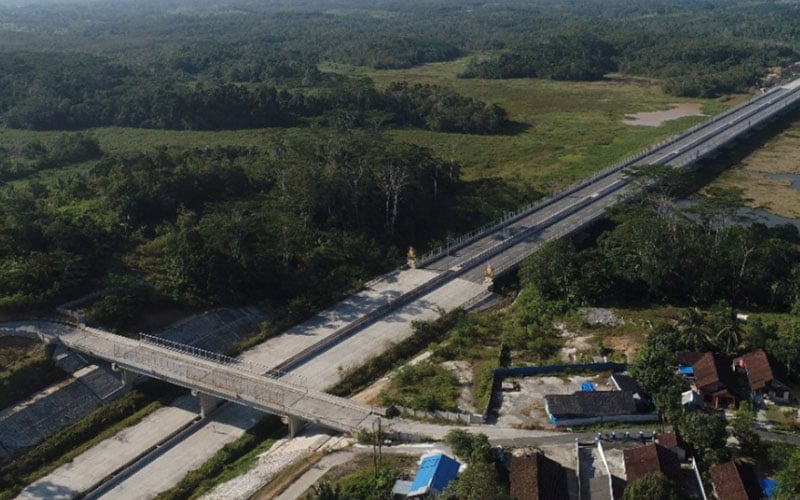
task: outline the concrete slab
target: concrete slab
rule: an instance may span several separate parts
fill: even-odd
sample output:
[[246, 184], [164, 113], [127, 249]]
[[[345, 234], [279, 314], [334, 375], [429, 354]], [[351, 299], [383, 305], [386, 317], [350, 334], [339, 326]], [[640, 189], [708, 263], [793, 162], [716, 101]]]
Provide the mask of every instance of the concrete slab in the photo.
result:
[[104, 493], [102, 497], [118, 500], [144, 500], [153, 498], [158, 494], [176, 485], [188, 471], [198, 468], [226, 444], [235, 440], [256, 423], [264, 414], [254, 410], [233, 404], [224, 406], [207, 421], [203, 427], [156, 457], [139, 467], [135, 473], [127, 477]]
[[486, 287], [466, 280], [457, 279], [367, 327], [359, 333], [335, 346], [292, 372], [306, 378], [311, 389], [323, 390], [337, 383], [348, 370], [362, 365], [368, 360], [387, 350], [391, 346], [407, 338], [412, 334], [411, 323], [417, 320], [430, 320], [439, 316], [441, 310], [451, 310], [486, 291]]
[[107, 366], [91, 365], [74, 373], [74, 376], [100, 399], [105, 402], [109, 401], [119, 396], [120, 391], [124, 390], [120, 375], [114, 372]]
[[794, 89], [800, 87], [800, 79], [797, 79], [787, 84], [783, 85], [784, 88], [789, 89]]
[[138, 424], [127, 428], [116, 435], [102, 442], [24, 489], [18, 498], [22, 500], [46, 499], [63, 499], [74, 498], [84, 492], [92, 489], [102, 480], [132, 462], [165, 439], [162, 430], [177, 430], [191, 423], [198, 416], [197, 399], [188, 395], [177, 400], [170, 406], [158, 410], [145, 418]]
[[369, 284], [368, 288], [353, 295], [296, 326], [291, 328], [284, 333], [257, 346], [240, 356], [243, 359], [269, 367], [278, 365], [295, 354], [315, 344], [368, 313], [437, 276], [439, 272], [416, 269], [410, 269], [391, 273]]
[[331, 445], [344, 441], [339, 437], [332, 437], [325, 431], [312, 426], [301, 435], [291, 439], [281, 439], [269, 450], [261, 455], [255, 465], [249, 471], [238, 477], [219, 485], [211, 491], [200, 498], [203, 500], [245, 500], [250, 499], [266, 484], [287, 467], [307, 457], [312, 453], [322, 447], [329, 449]]
[[162, 338], [214, 352], [224, 353], [228, 351], [234, 343], [245, 338], [258, 328], [260, 323], [267, 318], [266, 312], [256, 307], [244, 307], [240, 308], [218, 308], [187, 318], [159, 331], [155, 334]]

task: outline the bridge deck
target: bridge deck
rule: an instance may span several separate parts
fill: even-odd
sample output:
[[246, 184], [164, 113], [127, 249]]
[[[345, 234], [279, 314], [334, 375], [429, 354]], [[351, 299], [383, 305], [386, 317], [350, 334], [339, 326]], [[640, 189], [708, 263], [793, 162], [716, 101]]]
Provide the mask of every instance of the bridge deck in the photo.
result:
[[371, 425], [372, 412], [370, 407], [310, 389], [291, 375], [275, 376], [258, 373], [247, 363], [225, 363], [192, 355], [186, 352], [141, 340], [134, 340], [91, 328], [81, 328], [60, 336], [60, 340], [68, 347], [117, 364], [120, 368], [166, 381], [204, 393], [276, 414], [291, 416], [318, 423], [325, 427], [346, 432], [351, 432]]

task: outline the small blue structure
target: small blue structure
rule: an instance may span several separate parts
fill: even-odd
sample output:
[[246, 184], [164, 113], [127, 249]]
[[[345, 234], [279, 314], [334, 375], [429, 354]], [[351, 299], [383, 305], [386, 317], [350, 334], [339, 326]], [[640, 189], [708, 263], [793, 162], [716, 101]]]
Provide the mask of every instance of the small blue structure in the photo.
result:
[[693, 366], [679, 366], [678, 370], [680, 374], [689, 377], [693, 377], [694, 375], [694, 370]]
[[777, 481], [763, 477], [758, 479], [761, 487], [764, 494], [767, 498], [772, 498], [775, 490], [777, 486]]
[[591, 382], [586, 381], [581, 384], [581, 391], [592, 392], [596, 391], [595, 385]]
[[439, 454], [425, 457], [422, 461], [408, 493], [409, 497], [425, 495], [438, 495], [442, 493], [449, 483], [456, 478], [461, 464], [457, 461], [443, 454]]

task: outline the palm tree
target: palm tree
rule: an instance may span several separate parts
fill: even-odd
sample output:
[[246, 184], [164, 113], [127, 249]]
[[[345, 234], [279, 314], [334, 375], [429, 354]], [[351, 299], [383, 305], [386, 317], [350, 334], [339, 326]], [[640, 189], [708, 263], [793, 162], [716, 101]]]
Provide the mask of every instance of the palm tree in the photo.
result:
[[686, 350], [703, 352], [709, 349], [714, 343], [714, 339], [711, 330], [704, 314], [697, 308], [686, 308], [682, 315], [677, 321], [676, 326], [676, 330], [678, 334], [678, 346]]

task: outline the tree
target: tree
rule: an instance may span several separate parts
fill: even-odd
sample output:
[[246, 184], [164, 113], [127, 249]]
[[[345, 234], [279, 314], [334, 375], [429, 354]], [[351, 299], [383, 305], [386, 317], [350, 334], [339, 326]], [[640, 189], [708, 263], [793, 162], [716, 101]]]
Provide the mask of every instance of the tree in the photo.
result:
[[471, 462], [458, 478], [447, 487], [441, 496], [440, 500], [511, 500], [498, 475], [495, 464], [491, 462]]
[[742, 401], [739, 406], [731, 423], [733, 429], [733, 433], [739, 443], [742, 453], [750, 456], [754, 456], [758, 450], [760, 445], [760, 438], [754, 429], [756, 421], [756, 412], [752, 405], [749, 401]]
[[777, 488], [773, 497], [776, 500], [794, 500], [800, 496], [800, 447], [796, 447], [780, 469], [776, 472], [775, 477], [778, 483]]
[[723, 352], [727, 355], [732, 355], [738, 348], [743, 336], [742, 322], [738, 320], [736, 312], [729, 306], [723, 304], [716, 307], [708, 322], [709, 326], [712, 330], [717, 349]]
[[481, 433], [477, 434], [470, 433], [461, 429], [453, 429], [446, 434], [444, 441], [453, 451], [456, 456], [466, 459], [468, 463], [489, 462], [493, 461], [495, 457], [487, 436]]
[[579, 260], [575, 247], [568, 238], [563, 238], [545, 242], [540, 249], [524, 262], [519, 272], [520, 280], [523, 286], [534, 285], [546, 298], [555, 300], [574, 301], [579, 293], [577, 285], [580, 275]]
[[677, 428], [684, 441], [691, 445], [696, 455], [707, 462], [716, 463], [724, 461], [728, 458], [725, 446], [727, 437], [726, 424], [723, 417], [719, 414], [702, 411], [688, 411], [681, 416], [677, 423]]
[[746, 333], [746, 343], [749, 350], [763, 349], [767, 349], [767, 345], [770, 340], [776, 338], [778, 329], [777, 324], [773, 322], [766, 323], [760, 318], [756, 317], [751, 319], [747, 322]]
[[679, 486], [660, 472], [653, 472], [644, 475], [626, 486], [623, 496], [623, 500], [650, 500], [654, 499], [663, 500], [682, 500], [686, 497], [681, 493]]
[[676, 323], [676, 327], [678, 334], [678, 339], [681, 349], [686, 350], [704, 352], [713, 344], [714, 338], [707, 325], [705, 317], [701, 311], [697, 308], [686, 308]]
[[675, 359], [675, 332], [667, 325], [660, 324], [650, 335], [639, 351], [637, 359], [630, 367], [631, 376], [639, 383], [644, 390], [652, 394], [659, 392], [670, 385], [673, 380]]
[[782, 326], [779, 330], [776, 338], [767, 340], [768, 352], [774, 356], [786, 366], [786, 373], [793, 374], [800, 362], [800, 319], [793, 319], [786, 325]]

